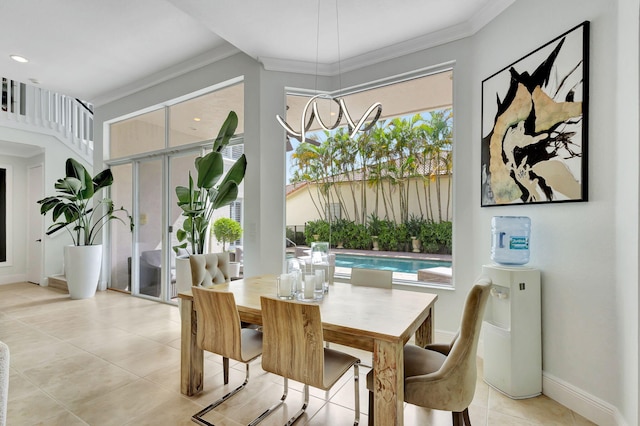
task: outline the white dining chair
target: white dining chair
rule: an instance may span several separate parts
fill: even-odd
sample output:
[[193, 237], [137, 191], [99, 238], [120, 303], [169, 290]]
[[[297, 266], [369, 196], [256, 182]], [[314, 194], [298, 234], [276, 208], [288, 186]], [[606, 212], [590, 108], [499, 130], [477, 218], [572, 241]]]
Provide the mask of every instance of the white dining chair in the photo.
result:
[[392, 281], [393, 271], [389, 270], [358, 268], [352, 268], [350, 281], [352, 285], [356, 285], [363, 286], [381, 288], [392, 288]]

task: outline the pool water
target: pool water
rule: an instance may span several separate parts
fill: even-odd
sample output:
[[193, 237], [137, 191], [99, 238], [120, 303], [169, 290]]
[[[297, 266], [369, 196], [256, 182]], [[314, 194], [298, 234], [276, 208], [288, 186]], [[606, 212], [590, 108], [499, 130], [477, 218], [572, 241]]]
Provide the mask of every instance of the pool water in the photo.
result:
[[451, 262], [447, 261], [413, 259], [395, 258], [368, 256], [354, 255], [336, 254], [336, 266], [348, 268], [360, 268], [390, 270], [395, 272], [412, 273], [417, 273], [418, 270], [439, 267], [451, 267]]

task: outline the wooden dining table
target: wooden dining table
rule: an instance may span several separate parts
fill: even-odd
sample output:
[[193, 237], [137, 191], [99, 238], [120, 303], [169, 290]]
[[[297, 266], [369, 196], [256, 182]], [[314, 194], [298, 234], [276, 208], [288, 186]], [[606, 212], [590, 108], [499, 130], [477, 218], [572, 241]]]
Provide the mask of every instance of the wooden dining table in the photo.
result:
[[[404, 388], [403, 347], [414, 334], [416, 344], [423, 346], [433, 341], [434, 306], [437, 298], [435, 294], [402, 290], [366, 287], [337, 282], [329, 286], [329, 291], [322, 300], [317, 302], [320, 306], [325, 341], [373, 352], [374, 396], [374, 424], [379, 426], [404, 425], [403, 412]], [[189, 396], [198, 394], [203, 388], [203, 352], [196, 344], [197, 323], [191, 291], [179, 292], [181, 317], [181, 392]], [[247, 278], [216, 286], [220, 290], [233, 292], [241, 321], [262, 325], [260, 296], [276, 296], [276, 278], [273, 274]]]

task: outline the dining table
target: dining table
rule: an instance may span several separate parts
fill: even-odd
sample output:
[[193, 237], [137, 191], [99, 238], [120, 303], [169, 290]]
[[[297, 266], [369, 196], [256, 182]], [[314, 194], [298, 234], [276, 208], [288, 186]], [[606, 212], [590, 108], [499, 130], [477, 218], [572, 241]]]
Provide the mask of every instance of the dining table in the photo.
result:
[[[348, 283], [333, 282], [322, 299], [314, 302], [320, 304], [324, 341], [372, 352], [374, 410], [374, 426], [403, 425], [404, 380], [403, 347], [415, 335], [415, 345], [425, 346], [433, 341], [434, 328], [433, 323], [436, 294], [416, 291], [355, 286]], [[191, 290], [179, 293], [181, 320], [181, 392], [189, 397], [203, 391], [203, 374], [204, 354], [197, 344], [197, 319]], [[233, 292], [241, 321], [258, 325], [262, 324], [260, 296], [276, 297], [276, 275], [260, 275], [214, 286], [217, 290]]]

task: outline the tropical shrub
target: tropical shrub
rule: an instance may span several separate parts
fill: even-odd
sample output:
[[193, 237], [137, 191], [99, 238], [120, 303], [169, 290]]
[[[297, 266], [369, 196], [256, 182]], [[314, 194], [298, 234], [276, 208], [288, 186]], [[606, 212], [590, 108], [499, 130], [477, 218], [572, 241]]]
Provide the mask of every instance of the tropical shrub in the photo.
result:
[[234, 220], [226, 217], [222, 217], [214, 221], [212, 231], [216, 239], [220, 242], [222, 242], [222, 248], [223, 252], [226, 250], [225, 245], [241, 238], [242, 234], [242, 229], [240, 224]]
[[[372, 220], [370, 216], [368, 225], [358, 224], [353, 221], [342, 219], [335, 220], [330, 223], [321, 219], [314, 221], [307, 222], [304, 233], [304, 241], [308, 246], [315, 240], [313, 235], [318, 235], [320, 241], [330, 241], [332, 247], [336, 247], [338, 242], [342, 242], [345, 248], [367, 250], [372, 248], [372, 229], [376, 230], [380, 250], [387, 251], [407, 251], [411, 249], [410, 236], [417, 236], [422, 242], [423, 252], [428, 253], [450, 254], [452, 245], [452, 222], [443, 222], [437, 223], [414, 217], [410, 218], [406, 223], [398, 224], [392, 221], [375, 218], [375, 227], [372, 227]], [[287, 229], [287, 237], [292, 239], [293, 231]]]
[[321, 219], [319, 219], [315, 221], [310, 221], [306, 223], [304, 234], [306, 244], [310, 246], [315, 240], [314, 235], [319, 235], [319, 241], [329, 241], [329, 237], [330, 231], [328, 222]]

